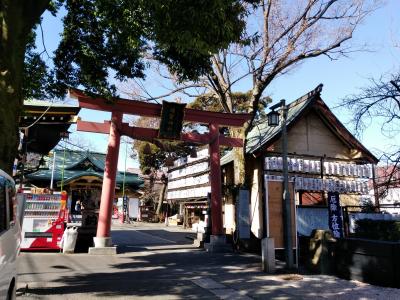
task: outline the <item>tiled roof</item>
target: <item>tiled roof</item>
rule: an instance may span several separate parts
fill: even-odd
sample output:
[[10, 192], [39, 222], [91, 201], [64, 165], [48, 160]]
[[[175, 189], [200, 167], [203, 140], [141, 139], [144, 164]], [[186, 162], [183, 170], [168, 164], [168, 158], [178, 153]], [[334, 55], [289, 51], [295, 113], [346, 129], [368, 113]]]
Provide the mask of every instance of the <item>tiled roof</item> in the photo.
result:
[[[378, 159], [355, 138], [337, 118], [328, 107], [321, 98], [320, 95], [322, 88], [322, 83], [313, 90], [294, 101], [288, 104], [287, 121], [288, 130], [298, 120], [301, 115], [311, 108], [315, 109], [318, 114], [328, 122], [332, 131], [345, 143], [363, 152], [371, 162], [377, 163]], [[253, 153], [268, 145], [280, 137], [282, 126], [276, 126], [274, 127], [268, 126], [267, 118], [263, 118], [255, 123], [255, 124], [247, 136], [246, 153]], [[221, 158], [221, 165], [223, 165], [233, 161], [233, 156], [231, 151]]]
[[29, 100], [24, 100], [24, 105], [27, 106], [50, 107], [60, 107], [64, 108], [66, 107], [73, 108], [77, 108], [80, 106], [75, 105], [67, 104], [60, 102], [54, 102], [42, 100], [32, 99], [27, 99]]
[[225, 154], [225, 155], [221, 157], [220, 161], [220, 165], [223, 166], [233, 161], [234, 160], [233, 151], [230, 151]]
[[[256, 123], [252, 129], [247, 136], [246, 153], [252, 153], [260, 148], [276, 137], [281, 134], [281, 126], [276, 126], [274, 127], [268, 126], [267, 119], [265, 118]], [[287, 126], [288, 126], [297, 119], [297, 118], [313, 100], [319, 97], [322, 85], [318, 85], [317, 88], [296, 100], [288, 105]]]
[[[65, 150], [65, 163], [64, 160], [64, 150], [55, 150], [54, 152], [56, 156], [55, 158], [54, 181], [60, 183], [63, 177], [65, 184], [80, 177], [87, 176], [93, 176], [102, 179], [105, 165], [105, 154], [85, 151], [79, 151]], [[50, 181], [52, 171], [53, 157], [47, 157], [47, 168], [38, 170], [38, 171], [27, 175], [27, 178], [33, 181]], [[143, 184], [143, 180], [137, 174], [129, 173], [125, 173], [125, 184], [138, 188]], [[124, 176], [123, 172], [117, 172], [116, 180], [120, 185], [124, 180]], [[87, 167], [83, 169], [81, 164], [85, 165], [86, 162]], [[64, 174], [62, 174], [63, 167], [64, 165]]]

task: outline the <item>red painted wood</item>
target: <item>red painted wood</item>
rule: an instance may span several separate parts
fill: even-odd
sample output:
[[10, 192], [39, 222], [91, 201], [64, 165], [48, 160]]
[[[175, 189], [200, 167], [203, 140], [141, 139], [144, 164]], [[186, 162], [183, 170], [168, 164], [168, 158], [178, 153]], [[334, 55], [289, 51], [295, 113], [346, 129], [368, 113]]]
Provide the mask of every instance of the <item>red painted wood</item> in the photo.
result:
[[[134, 139], [141, 139], [150, 140], [158, 137], [158, 130], [149, 128], [135, 127], [131, 126], [127, 123], [122, 123], [120, 130], [121, 135], [125, 135], [130, 137]], [[77, 122], [77, 130], [82, 131], [98, 133], [103, 133], [108, 134], [109, 130], [110, 122], [106, 121], [103, 123], [90, 122], [79, 120]], [[182, 141], [191, 143], [208, 144], [210, 140], [209, 134], [186, 133], [182, 133], [181, 138]], [[220, 135], [219, 137], [220, 145], [228, 147], [242, 147], [244, 142], [240, 139], [227, 137]]]
[[195, 143], [202, 144], [208, 144], [210, 141], [210, 137], [208, 133], [204, 134], [200, 134], [191, 132], [189, 133], [182, 133], [181, 135], [181, 139], [182, 141]]
[[217, 138], [219, 135], [219, 128], [218, 124], [210, 124], [210, 129], [211, 143], [209, 144], [210, 162], [211, 191], [211, 208], [212, 230], [212, 235], [221, 235], [225, 233], [223, 231], [222, 214], [221, 183], [221, 171], [220, 164], [219, 143], [219, 139]]
[[[79, 106], [83, 108], [106, 111], [117, 111], [122, 113], [152, 117], [160, 117], [162, 105], [158, 104], [144, 102], [135, 100], [131, 100], [119, 98], [114, 98], [111, 104], [109, 100], [99, 97], [94, 98], [85, 95], [83, 91], [75, 89], [69, 89], [70, 97], [79, 99]], [[215, 123], [224, 126], [240, 127], [251, 118], [250, 114], [237, 113], [233, 114], [205, 111], [185, 108], [185, 113], [184, 120], [197, 123], [202, 123], [206, 124], [211, 123]]]
[[150, 140], [158, 137], [158, 130], [150, 128], [146, 128], [140, 127], [131, 126], [130, 127], [128, 123], [123, 123], [122, 126], [121, 130], [121, 134], [124, 135], [128, 136], [134, 139], [138, 139], [140, 140], [144, 138], [145, 139]]
[[220, 135], [219, 138], [219, 142], [221, 146], [234, 147], [243, 147], [243, 140], [239, 138], [236, 138], [226, 137], [222, 135]]
[[110, 133], [110, 121], [106, 121], [103, 123], [91, 122], [79, 120], [77, 122], [77, 131], [81, 131], [97, 133], [102, 133], [106, 134]]
[[[110, 133], [102, 191], [100, 212], [98, 224], [97, 237], [109, 237], [110, 235], [112, 204], [115, 191], [115, 178], [117, 169], [120, 135], [126, 135], [136, 139], [152, 139], [158, 137], [158, 130], [147, 128], [130, 127], [127, 123], [122, 123], [122, 114], [128, 114], [152, 117], [160, 117], [162, 105], [138, 101], [116, 98], [111, 103], [105, 99], [100, 97], [93, 98], [85, 95], [82, 91], [75, 89], [70, 89], [70, 97], [78, 98], [80, 107], [90, 109], [106, 111], [112, 112], [113, 127], [109, 122], [98, 123], [78, 121], [78, 130], [91, 132]], [[185, 115], [184, 120], [190, 122], [210, 124], [210, 134], [182, 133], [181, 138], [182, 141], [204, 144], [209, 144], [210, 158], [212, 228], [212, 235], [223, 235], [221, 188], [221, 176], [219, 146], [222, 145], [232, 147], [243, 147], [243, 142], [239, 139], [225, 137], [219, 134], [219, 126], [240, 127], [251, 118], [250, 114], [230, 114], [189, 109], [185, 109]]]
[[109, 137], [103, 181], [101, 198], [99, 216], [97, 231], [96, 237], [110, 237], [111, 221], [113, 201], [115, 193], [116, 176], [120, 143], [120, 133], [118, 129], [122, 124], [122, 113], [113, 111], [111, 119], [113, 124], [109, 128]]

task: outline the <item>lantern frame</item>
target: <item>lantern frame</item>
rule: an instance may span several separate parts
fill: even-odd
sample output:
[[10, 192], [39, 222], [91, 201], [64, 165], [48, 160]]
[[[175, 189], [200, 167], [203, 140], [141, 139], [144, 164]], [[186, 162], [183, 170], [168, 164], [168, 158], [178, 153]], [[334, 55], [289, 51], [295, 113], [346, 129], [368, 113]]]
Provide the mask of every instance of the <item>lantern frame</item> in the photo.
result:
[[275, 127], [279, 125], [280, 113], [274, 110], [273, 110], [267, 114], [268, 126]]

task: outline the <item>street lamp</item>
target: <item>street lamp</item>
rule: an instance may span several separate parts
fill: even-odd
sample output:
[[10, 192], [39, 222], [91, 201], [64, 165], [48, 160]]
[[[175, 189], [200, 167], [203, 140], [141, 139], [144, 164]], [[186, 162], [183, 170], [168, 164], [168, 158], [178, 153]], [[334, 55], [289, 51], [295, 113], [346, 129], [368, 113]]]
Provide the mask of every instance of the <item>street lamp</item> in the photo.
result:
[[278, 111], [272, 110], [271, 112], [267, 114], [268, 121], [268, 125], [272, 127], [278, 126], [279, 124], [279, 117], [280, 115]]
[[[291, 205], [289, 189], [288, 167], [287, 160], [287, 150], [288, 146], [287, 137], [287, 119], [288, 107], [287, 107], [284, 99], [279, 102], [271, 107], [271, 112], [267, 115], [268, 121], [268, 125], [273, 127], [279, 125], [279, 118], [282, 114], [281, 132], [282, 130], [282, 150], [283, 172], [283, 217], [284, 235], [285, 253], [286, 269], [292, 269], [294, 265], [293, 262], [292, 229], [292, 224]], [[281, 112], [275, 111], [278, 107]]]

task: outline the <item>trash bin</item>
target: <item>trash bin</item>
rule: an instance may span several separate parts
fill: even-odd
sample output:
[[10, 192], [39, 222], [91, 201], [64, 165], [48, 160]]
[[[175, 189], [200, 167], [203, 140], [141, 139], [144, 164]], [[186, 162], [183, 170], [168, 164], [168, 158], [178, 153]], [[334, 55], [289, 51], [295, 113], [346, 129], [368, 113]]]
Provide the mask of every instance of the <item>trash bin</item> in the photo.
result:
[[74, 253], [74, 251], [77, 239], [78, 233], [78, 227], [76, 226], [68, 226], [64, 232], [61, 242], [61, 246], [63, 250], [63, 253]]

